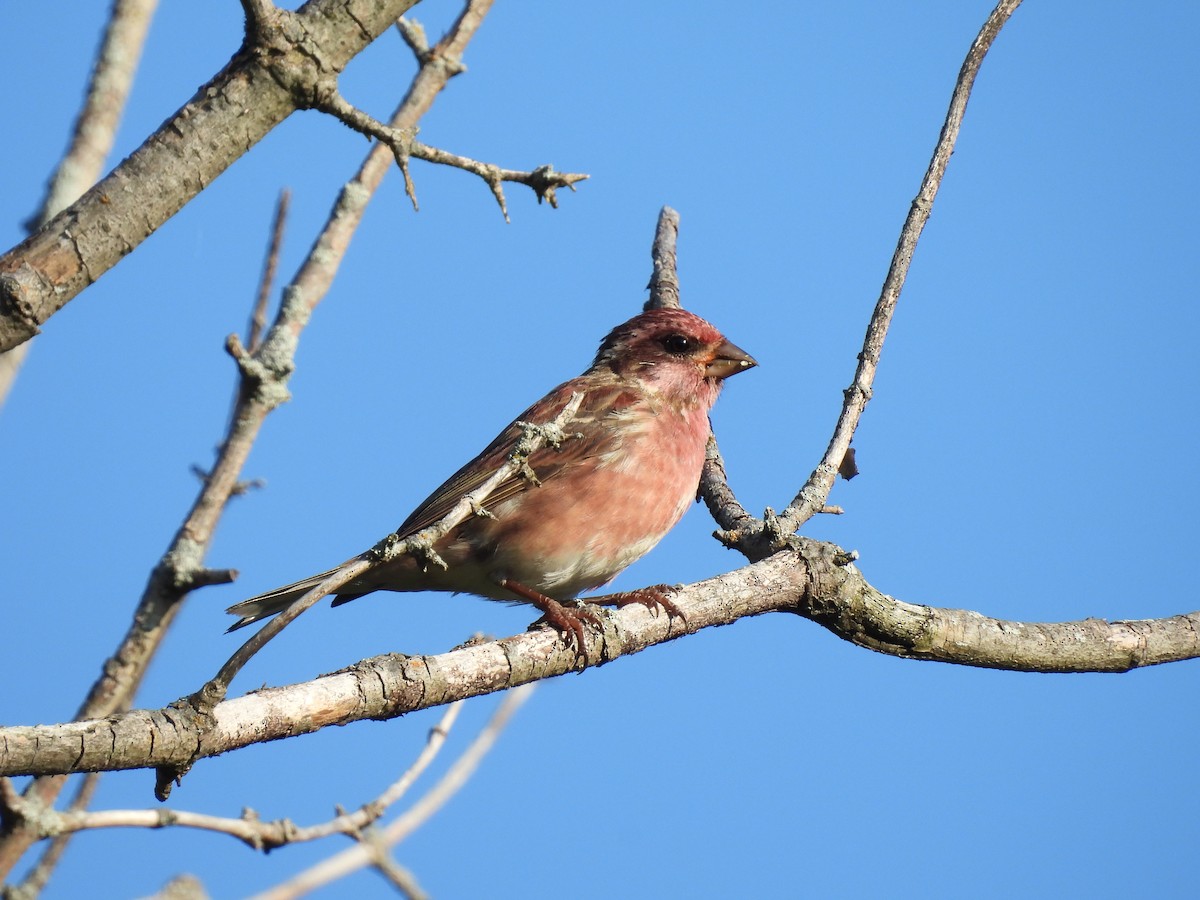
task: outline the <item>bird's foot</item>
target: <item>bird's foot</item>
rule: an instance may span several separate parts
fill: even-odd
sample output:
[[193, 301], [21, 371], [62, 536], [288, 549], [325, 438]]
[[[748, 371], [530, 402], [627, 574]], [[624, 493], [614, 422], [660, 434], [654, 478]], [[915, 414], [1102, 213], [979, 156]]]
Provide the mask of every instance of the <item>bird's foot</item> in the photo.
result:
[[590, 625], [602, 631], [603, 620], [596, 610], [586, 604], [569, 606], [510, 579], [499, 579], [499, 584], [542, 612], [542, 616], [534, 625], [545, 624], [555, 629], [568, 647], [574, 646], [575, 660], [582, 666], [587, 666], [588, 658], [585, 642], [585, 625]]
[[660, 610], [665, 611], [670, 619], [678, 618], [686, 625], [687, 619], [685, 614], [670, 598], [669, 594], [675, 592], [677, 588], [663, 583], [632, 591], [617, 593], [603, 597], [592, 599], [594, 603], [614, 606], [619, 610], [636, 603], [646, 607], [656, 616]]

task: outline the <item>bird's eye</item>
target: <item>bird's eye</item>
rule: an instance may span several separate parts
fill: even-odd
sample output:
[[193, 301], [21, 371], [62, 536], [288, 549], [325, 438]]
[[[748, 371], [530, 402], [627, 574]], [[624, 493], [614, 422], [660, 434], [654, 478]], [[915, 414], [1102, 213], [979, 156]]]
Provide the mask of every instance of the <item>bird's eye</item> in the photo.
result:
[[687, 353], [693, 349], [694, 344], [692, 340], [681, 334], [674, 333], [669, 335], [662, 339], [662, 346], [670, 353], [680, 355]]

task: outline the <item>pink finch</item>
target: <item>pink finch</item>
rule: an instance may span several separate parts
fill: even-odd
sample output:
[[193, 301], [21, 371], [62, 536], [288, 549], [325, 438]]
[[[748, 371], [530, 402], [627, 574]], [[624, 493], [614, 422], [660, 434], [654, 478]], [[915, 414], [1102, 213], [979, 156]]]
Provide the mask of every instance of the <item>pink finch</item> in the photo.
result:
[[[557, 387], [509, 424], [482, 452], [454, 474], [407, 518], [395, 534], [401, 540], [441, 520], [464, 495], [474, 490], [507, 461], [526, 423], [551, 423], [577, 391], [583, 395], [577, 414], [564, 427], [567, 436], [557, 448], [546, 446], [529, 455], [528, 464], [536, 478], [516, 474], [501, 483], [483, 503], [492, 516], [475, 515], [455, 527], [433, 546], [447, 569], [405, 554], [381, 563], [341, 589], [334, 606], [375, 591], [440, 590], [469, 593], [497, 600], [530, 602], [582, 653], [582, 620], [596, 622], [595, 614], [561, 605], [586, 590], [604, 585], [656, 545], [695, 499], [709, 431], [708, 415], [725, 378], [756, 365], [756, 360], [731, 343], [710, 323], [682, 309], [653, 309], [618, 326], [604, 339], [589, 370]], [[236, 604], [227, 611], [241, 617], [230, 631], [281, 611], [335, 570], [328, 571]], [[618, 606], [634, 602], [678, 612], [658, 589], [611, 599]]]

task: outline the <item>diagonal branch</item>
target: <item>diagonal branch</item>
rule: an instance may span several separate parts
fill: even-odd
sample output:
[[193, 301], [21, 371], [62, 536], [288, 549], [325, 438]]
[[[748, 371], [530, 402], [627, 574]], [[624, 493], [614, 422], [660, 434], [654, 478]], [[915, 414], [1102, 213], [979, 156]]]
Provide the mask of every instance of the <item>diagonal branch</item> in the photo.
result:
[[[24, 224], [31, 231], [41, 227], [66, 206], [74, 201], [100, 177], [111, 149], [141, 55], [147, 33], [157, 5], [157, 0], [115, 0], [93, 69], [83, 106], [76, 120], [70, 144], [51, 179], [41, 209]], [[28, 351], [28, 346], [22, 344], [6, 352], [0, 352], [0, 407], [2, 407]]]
[[298, 12], [270, 8], [270, 4], [254, 3], [253, 9], [270, 12], [227, 66], [104, 179], [29, 238], [0, 257], [0, 353], [31, 338], [50, 317], [132, 251], [269, 132], [295, 111], [309, 106], [324, 72], [338, 71], [395, 22], [417, 0], [386, 0], [349, 4], [342, 0], [311, 0]]
[[335, 855], [313, 866], [286, 882], [256, 896], [253, 900], [287, 900], [305, 894], [368, 865], [378, 865], [380, 854], [405, 839], [433, 816], [466, 782], [492, 747], [512, 716], [532, 693], [534, 685], [524, 685], [509, 693], [471, 744], [434, 787], [412, 807], [370, 840]]
[[921, 234], [931, 212], [934, 201], [957, 140], [976, 75], [998, 34], [1020, 4], [1020, 0], [1000, 0], [985, 22], [967, 54], [959, 74], [940, 135], [928, 167], [905, 222], [876, 306], [869, 323], [853, 381], [845, 393], [845, 401], [832, 437], [821, 460], [788, 506], [778, 516], [769, 507], [761, 520], [749, 515], [736, 501], [724, 480], [724, 463], [714, 443], [710, 444], [700, 492], [721, 529], [715, 535], [727, 546], [737, 549], [752, 560], [762, 559], [786, 546], [796, 531], [815, 514], [842, 510], [825, 504], [846, 458], [855, 430], [869, 400], [883, 344]]
[[822, 509], [828, 498], [861, 416], [871, 396], [873, 382], [885, 339], [919, 239], [931, 213], [933, 204], [960, 131], [973, 85], [984, 59], [1003, 27], [1020, 4], [1021, 0], [1000, 0], [987, 19], [968, 52], [960, 70], [941, 132], [919, 190], [911, 205], [878, 300], [869, 323], [853, 381], [846, 390], [843, 408], [825, 453], [805, 484], [781, 515], [776, 529], [778, 534], [791, 534]]

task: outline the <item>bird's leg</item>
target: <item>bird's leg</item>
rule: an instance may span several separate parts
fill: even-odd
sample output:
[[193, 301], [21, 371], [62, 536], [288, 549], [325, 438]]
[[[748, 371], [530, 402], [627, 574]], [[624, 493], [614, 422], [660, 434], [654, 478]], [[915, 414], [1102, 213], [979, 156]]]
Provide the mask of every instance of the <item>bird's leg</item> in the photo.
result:
[[652, 613], [657, 614], [659, 610], [665, 611], [669, 618], [678, 618], [686, 624], [687, 618], [683, 611], [668, 596], [677, 589], [664, 583], [626, 592], [621, 592], [597, 598], [588, 598], [590, 602], [599, 605], [610, 605], [620, 609], [633, 604], [639, 604], [648, 608]]
[[602, 629], [603, 623], [599, 616], [584, 606], [577, 608], [568, 607], [560, 602], [511, 579], [499, 578], [497, 584], [506, 589], [537, 608], [543, 614], [542, 621], [558, 631], [565, 643], [569, 646], [574, 643], [576, 660], [586, 665], [588, 660], [584, 640], [584, 622]]

